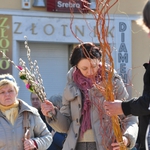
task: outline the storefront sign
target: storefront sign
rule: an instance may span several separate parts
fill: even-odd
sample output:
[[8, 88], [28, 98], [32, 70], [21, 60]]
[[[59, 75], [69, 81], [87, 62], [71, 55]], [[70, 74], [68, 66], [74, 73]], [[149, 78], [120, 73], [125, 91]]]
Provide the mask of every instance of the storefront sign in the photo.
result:
[[86, 12], [87, 11], [84, 7], [84, 5], [88, 5], [86, 3], [82, 3], [84, 2], [80, 0], [75, 0], [71, 1], [71, 0], [70, 1], [66, 0], [47, 0], [47, 11], [61, 12], [65, 12], [69, 13], [73, 12], [74, 13]]
[[127, 87], [129, 94], [130, 95], [131, 95], [132, 87], [130, 86], [131, 78], [131, 70], [132, 66], [131, 59], [132, 55], [131, 42], [131, 30], [130, 32], [131, 26], [131, 22], [129, 21], [120, 20], [116, 20], [116, 59], [117, 57], [115, 65], [116, 63], [117, 72], [119, 73]]
[[[0, 50], [5, 54], [11, 59], [12, 59], [12, 16], [2, 15], [0, 15]], [[5, 56], [0, 53], [0, 71], [1, 75], [3, 73], [12, 73], [12, 66], [5, 57]]]
[[[78, 39], [74, 36], [72, 32], [82, 41], [86, 42], [88, 41], [96, 43], [99, 43], [96, 33], [96, 24], [94, 19], [74, 19], [72, 23], [72, 27], [70, 27], [70, 18], [53, 18], [27, 17], [13, 16], [13, 27], [14, 39], [18, 40], [24, 40], [24, 36], [26, 35], [27, 37], [33, 41], [50, 42], [72, 43], [79, 43]], [[112, 43], [113, 41], [115, 30], [114, 24], [114, 20], [110, 19], [109, 23], [108, 39], [109, 43]]]

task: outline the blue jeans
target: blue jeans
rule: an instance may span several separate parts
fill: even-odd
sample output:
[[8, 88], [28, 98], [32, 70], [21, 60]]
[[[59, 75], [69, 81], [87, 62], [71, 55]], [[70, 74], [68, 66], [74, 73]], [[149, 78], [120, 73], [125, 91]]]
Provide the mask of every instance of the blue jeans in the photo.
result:
[[130, 150], [138, 150], [136, 149], [138, 148], [134, 147]]

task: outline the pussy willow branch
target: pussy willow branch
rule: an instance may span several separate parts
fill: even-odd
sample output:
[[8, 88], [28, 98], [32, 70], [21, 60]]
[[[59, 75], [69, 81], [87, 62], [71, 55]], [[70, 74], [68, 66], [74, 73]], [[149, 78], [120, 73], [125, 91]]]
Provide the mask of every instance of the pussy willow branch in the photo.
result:
[[3, 51], [0, 51], [1, 54], [2, 52], [3, 57], [7, 59], [8, 61], [9, 62], [19, 70], [19, 73], [21, 73], [21, 75], [25, 76], [25, 83], [27, 87], [27, 85], [29, 86], [29, 90], [37, 95], [42, 102], [46, 99], [46, 95], [45, 90], [43, 85], [43, 81], [40, 73], [39, 72], [39, 67], [36, 60], [35, 59], [34, 63], [32, 62], [30, 53], [31, 53], [29, 46], [28, 45], [27, 38], [25, 35], [24, 39], [25, 37], [25, 47], [27, 50], [27, 57], [29, 65], [30, 68], [28, 69], [25, 62], [20, 58], [19, 61], [19, 66], [18, 66], [8, 57], [7, 57]]

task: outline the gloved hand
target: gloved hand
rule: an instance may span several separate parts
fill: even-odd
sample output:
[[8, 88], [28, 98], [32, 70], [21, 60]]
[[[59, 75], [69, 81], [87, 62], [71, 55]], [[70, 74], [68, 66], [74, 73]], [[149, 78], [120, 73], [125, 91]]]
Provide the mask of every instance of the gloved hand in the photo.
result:
[[143, 94], [150, 94], [150, 62], [148, 63], [144, 63], [143, 66], [144, 66], [146, 70], [143, 78], [144, 82], [144, 85]]

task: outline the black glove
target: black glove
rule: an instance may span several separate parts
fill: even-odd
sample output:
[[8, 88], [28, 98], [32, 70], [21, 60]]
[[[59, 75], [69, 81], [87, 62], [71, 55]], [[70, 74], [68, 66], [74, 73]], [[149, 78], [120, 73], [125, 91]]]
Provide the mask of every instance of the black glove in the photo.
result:
[[150, 94], [150, 62], [148, 63], [144, 63], [143, 66], [144, 66], [146, 70], [143, 78], [144, 82], [144, 85], [143, 94]]

